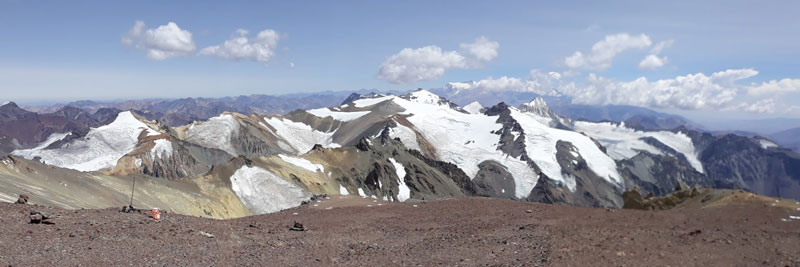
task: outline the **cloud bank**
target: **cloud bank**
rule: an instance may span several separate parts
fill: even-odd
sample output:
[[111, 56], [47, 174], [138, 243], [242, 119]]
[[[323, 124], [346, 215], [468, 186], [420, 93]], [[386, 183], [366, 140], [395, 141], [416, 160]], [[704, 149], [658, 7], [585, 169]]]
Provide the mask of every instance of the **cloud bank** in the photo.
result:
[[434, 45], [427, 46], [419, 48], [405, 48], [396, 54], [389, 57], [380, 65], [379, 70], [378, 78], [396, 84], [408, 84], [420, 81], [431, 80], [437, 79], [443, 76], [446, 71], [450, 69], [470, 69], [482, 67], [486, 63], [498, 56], [499, 42], [491, 41], [485, 37], [479, 37], [472, 43], [460, 44], [460, 51], [446, 51], [439, 47]]
[[743, 69], [730, 69], [713, 73], [709, 75], [702, 73], [687, 74], [671, 78], [652, 81], [643, 76], [630, 81], [620, 81], [591, 73], [582, 80], [569, 80], [557, 72], [543, 72], [533, 69], [530, 76], [525, 79], [511, 77], [489, 78], [477, 81], [447, 83], [446, 88], [458, 90], [513, 91], [532, 92], [543, 95], [570, 97], [574, 104], [603, 105], [628, 105], [655, 108], [692, 110], [741, 111], [756, 113], [791, 112], [789, 108], [774, 97], [783, 93], [800, 92], [800, 79], [785, 79], [757, 84], [746, 84], [741, 82], [759, 74], [758, 70], [750, 68]]
[[489, 78], [477, 81], [461, 82], [451, 82], [446, 85], [448, 89], [459, 91], [503, 91], [526, 92], [536, 93], [542, 95], [558, 96], [560, 94], [554, 89], [560, 81], [561, 74], [554, 72], [544, 73], [537, 70], [532, 70], [529, 77], [525, 79], [504, 76], [499, 78]]

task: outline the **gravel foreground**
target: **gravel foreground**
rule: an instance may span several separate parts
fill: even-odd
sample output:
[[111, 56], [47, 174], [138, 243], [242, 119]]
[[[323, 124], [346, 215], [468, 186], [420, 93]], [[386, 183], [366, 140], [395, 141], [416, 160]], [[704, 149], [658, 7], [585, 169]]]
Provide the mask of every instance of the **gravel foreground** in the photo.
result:
[[[114, 209], [96, 210], [67, 210], [28, 205], [0, 203], [0, 263], [4, 266], [95, 266], [121, 265], [148, 266], [375, 266], [432, 265], [459, 266], [788, 266], [800, 266], [800, 216], [800, 206], [793, 202], [776, 206], [757, 200], [748, 200], [711, 207], [661, 211], [609, 210], [481, 198], [468, 198], [422, 203], [392, 203], [354, 197], [336, 197], [278, 213], [227, 220], [217, 220], [162, 213], [162, 222], [154, 222], [149, 213], [121, 213]], [[29, 213], [34, 210], [53, 217], [54, 225], [29, 224]], [[288, 231], [295, 221], [303, 224], [307, 231]]]

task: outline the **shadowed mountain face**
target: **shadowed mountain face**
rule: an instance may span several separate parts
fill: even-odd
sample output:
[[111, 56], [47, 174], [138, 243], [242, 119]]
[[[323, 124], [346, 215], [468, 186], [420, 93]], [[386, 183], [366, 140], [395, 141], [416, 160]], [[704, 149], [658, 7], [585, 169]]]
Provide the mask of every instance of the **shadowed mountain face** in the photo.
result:
[[[273, 212], [298, 205], [303, 199], [315, 194], [354, 195], [391, 201], [428, 200], [464, 196], [484, 196], [530, 201], [604, 207], [622, 207], [622, 193], [635, 187], [659, 195], [669, 193], [679, 184], [743, 189], [772, 196], [800, 199], [800, 161], [797, 155], [765, 138], [730, 135], [714, 135], [680, 127], [668, 131], [647, 129], [677, 125], [681, 121], [632, 115], [623, 122], [598, 122], [574, 119], [561, 115], [541, 97], [515, 106], [502, 103], [487, 107], [474, 102], [464, 108], [429, 91], [420, 90], [402, 95], [380, 94], [352, 94], [325, 108], [297, 109], [282, 115], [226, 112], [176, 127], [151, 118], [154, 113], [100, 109], [91, 114], [78, 108], [65, 108], [49, 114], [37, 114], [9, 105], [3, 107], [2, 119], [7, 123], [16, 123], [51, 134], [25, 140], [28, 145], [3, 162], [16, 183], [0, 190], [6, 196], [14, 195], [28, 181], [43, 185], [50, 182], [36, 168], [20, 173], [18, 166], [56, 166], [49, 172], [67, 174], [74, 170], [90, 173], [89, 177], [120, 177], [136, 176], [177, 182], [167, 184], [213, 201], [220, 196], [235, 209], [209, 211], [198, 214], [212, 217]], [[175, 112], [206, 116], [216, 109], [215, 105], [203, 105], [200, 100], [172, 102]], [[71, 187], [51, 186], [61, 194], [72, 195]], [[628, 115], [613, 112], [602, 116], [622, 118]], [[182, 207], [184, 211], [196, 214], [200, 209]], [[26, 192], [30, 194], [46, 197], [43, 192]], [[99, 183], [91, 185], [98, 188], [108, 185]], [[80, 203], [92, 200], [81, 198]]]

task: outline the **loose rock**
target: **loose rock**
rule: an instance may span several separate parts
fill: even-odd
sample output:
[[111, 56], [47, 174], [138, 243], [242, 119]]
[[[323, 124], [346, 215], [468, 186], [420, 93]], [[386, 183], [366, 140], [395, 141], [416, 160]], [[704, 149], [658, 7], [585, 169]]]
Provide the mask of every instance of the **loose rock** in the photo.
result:
[[292, 227], [289, 228], [290, 231], [306, 231], [306, 228], [303, 226], [304, 225], [295, 221]]
[[204, 231], [199, 231], [198, 234], [204, 236], [208, 238], [213, 238], [216, 237], [212, 234]]

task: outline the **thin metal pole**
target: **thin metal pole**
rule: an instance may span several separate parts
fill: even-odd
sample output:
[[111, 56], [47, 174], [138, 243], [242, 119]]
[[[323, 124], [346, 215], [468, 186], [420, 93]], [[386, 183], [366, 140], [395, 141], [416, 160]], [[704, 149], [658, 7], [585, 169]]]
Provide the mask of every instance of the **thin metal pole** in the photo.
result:
[[131, 198], [129, 207], [133, 207], [132, 204], [133, 204], [134, 192], [135, 186], [136, 176], [133, 176], [133, 181], [131, 194]]

